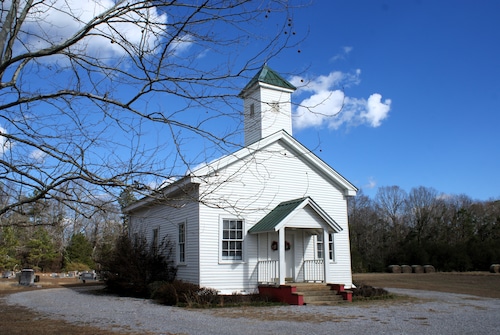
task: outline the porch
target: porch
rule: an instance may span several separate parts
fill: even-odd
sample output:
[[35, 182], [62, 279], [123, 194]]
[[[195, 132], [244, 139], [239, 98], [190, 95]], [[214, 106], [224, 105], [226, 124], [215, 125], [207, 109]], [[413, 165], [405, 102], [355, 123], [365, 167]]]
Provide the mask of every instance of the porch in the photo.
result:
[[[315, 259], [313, 260], [304, 260], [299, 268], [298, 274], [293, 277], [285, 277], [284, 279], [285, 283], [297, 282], [314, 283], [325, 283], [325, 267], [323, 259]], [[279, 273], [280, 273], [279, 260], [264, 260], [257, 262], [258, 284], [277, 285], [281, 284]]]
[[343, 229], [320, 207], [309, 197], [306, 197], [281, 203], [251, 228], [248, 233], [257, 235], [257, 283], [264, 284], [283, 285], [287, 282], [314, 282], [329, 283], [332, 277], [331, 267], [333, 263], [334, 247], [334, 234], [339, 232]]

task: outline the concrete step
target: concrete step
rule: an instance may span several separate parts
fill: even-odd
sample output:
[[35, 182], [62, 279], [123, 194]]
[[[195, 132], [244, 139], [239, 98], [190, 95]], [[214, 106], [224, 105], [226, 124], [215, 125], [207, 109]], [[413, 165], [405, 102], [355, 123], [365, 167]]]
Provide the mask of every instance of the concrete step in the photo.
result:
[[324, 284], [315, 284], [302, 283], [293, 285], [297, 287], [297, 293], [303, 294], [304, 303], [311, 305], [335, 305], [344, 302], [342, 296], [337, 294], [337, 291], [331, 290], [330, 287]]

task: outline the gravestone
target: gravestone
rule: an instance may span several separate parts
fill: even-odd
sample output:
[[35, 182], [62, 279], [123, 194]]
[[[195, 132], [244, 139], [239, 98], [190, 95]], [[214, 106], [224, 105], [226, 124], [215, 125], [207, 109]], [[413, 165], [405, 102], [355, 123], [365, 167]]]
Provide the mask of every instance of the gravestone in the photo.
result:
[[31, 286], [34, 285], [35, 279], [35, 273], [33, 269], [22, 269], [19, 279], [19, 285], [27, 286]]
[[84, 284], [88, 280], [94, 281], [98, 279], [97, 278], [96, 273], [92, 272], [83, 272], [85, 273], [81, 273], [80, 277]]

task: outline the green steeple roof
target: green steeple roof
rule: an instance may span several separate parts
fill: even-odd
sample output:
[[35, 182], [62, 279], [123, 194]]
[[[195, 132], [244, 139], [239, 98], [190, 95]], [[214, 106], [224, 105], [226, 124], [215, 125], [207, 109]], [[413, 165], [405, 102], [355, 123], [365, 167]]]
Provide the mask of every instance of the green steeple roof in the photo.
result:
[[270, 68], [265, 64], [260, 71], [256, 74], [244, 88], [239, 95], [243, 95], [243, 93], [258, 82], [265, 83], [271, 85], [288, 89], [292, 90], [296, 90], [296, 87], [289, 82], [283, 78], [276, 72]]

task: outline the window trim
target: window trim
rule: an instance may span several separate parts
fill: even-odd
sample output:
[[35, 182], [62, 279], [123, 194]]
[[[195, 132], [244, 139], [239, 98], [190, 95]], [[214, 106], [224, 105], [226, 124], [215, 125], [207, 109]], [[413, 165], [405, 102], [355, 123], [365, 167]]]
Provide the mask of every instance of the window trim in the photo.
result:
[[158, 253], [159, 249], [159, 237], [160, 231], [159, 227], [157, 227], [152, 229], [152, 239], [151, 243], [152, 249], [154, 253]]
[[[324, 259], [323, 252], [323, 234], [316, 234], [316, 255], [317, 259]], [[329, 233], [329, 240], [328, 244], [329, 256], [329, 261], [331, 262], [335, 262], [335, 251], [334, 246], [335, 248], [334, 239], [334, 233]]]
[[[187, 241], [187, 221], [183, 221], [178, 224], [177, 239], [177, 263], [181, 265], [185, 265], [187, 263], [186, 259], [187, 259], [186, 249]], [[181, 241], [181, 227], [183, 227], [183, 241]], [[181, 250], [181, 245], [182, 247], [182, 253]]]
[[[223, 216], [225, 217], [220, 217], [219, 230], [219, 248], [218, 255], [220, 264], [224, 264], [245, 263], [245, 240], [246, 236], [245, 221], [244, 219], [235, 217], [227, 217]], [[232, 221], [241, 222], [241, 229], [238, 229], [235, 231], [237, 235], [238, 230], [241, 230], [241, 238], [237, 238], [231, 239], [230, 238], [224, 239], [224, 221]], [[235, 251], [241, 251], [241, 258], [229, 258], [232, 256], [224, 256], [224, 242], [241, 242], [241, 248], [236, 248], [232, 249], [228, 247], [227, 252]], [[231, 235], [231, 229], [227, 232]]]

